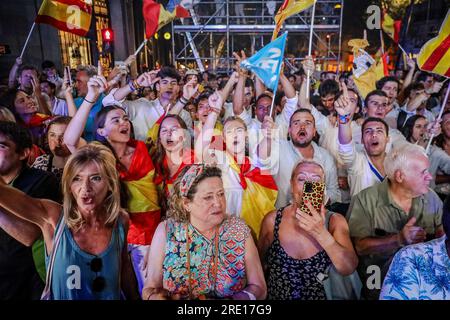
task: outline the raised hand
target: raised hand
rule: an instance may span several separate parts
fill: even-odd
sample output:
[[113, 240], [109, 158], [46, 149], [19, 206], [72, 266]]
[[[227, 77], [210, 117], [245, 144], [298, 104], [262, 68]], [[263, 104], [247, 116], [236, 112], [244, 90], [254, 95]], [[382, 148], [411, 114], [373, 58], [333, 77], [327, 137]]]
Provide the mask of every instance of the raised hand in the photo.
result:
[[430, 135], [436, 136], [440, 135], [441, 131], [441, 123], [442, 119], [435, 119], [435, 120], [429, 123], [428, 122], [427, 129], [428, 136], [432, 136]]
[[87, 85], [88, 87], [88, 92], [85, 98], [85, 100], [87, 100], [92, 102], [97, 100], [101, 93], [105, 92], [108, 88], [108, 83], [107, 81], [103, 75], [103, 71], [100, 61], [98, 64], [98, 71], [97, 75], [90, 78]]
[[338, 115], [343, 116], [353, 115], [354, 114], [356, 105], [350, 101], [348, 90], [347, 87], [344, 82], [343, 84], [342, 82], [342, 87], [343, 93], [334, 103], [334, 105], [335, 109], [338, 114]]
[[125, 65], [128, 66], [132, 64], [136, 59], [136, 57], [133, 53], [132, 55], [128, 56], [126, 60], [124, 62]]
[[62, 89], [65, 95], [68, 94], [72, 95], [72, 90], [73, 88], [70, 83], [70, 75], [67, 70], [67, 68], [64, 68], [64, 74], [62, 86]]
[[273, 118], [268, 115], [266, 115], [261, 126], [261, 129], [264, 137], [271, 140], [273, 131], [275, 128], [275, 124], [273, 120]]
[[160, 78], [156, 76], [158, 72], [158, 70], [151, 70], [153, 71], [146, 72], [140, 75], [136, 80], [137, 84], [142, 87], [153, 87], [154, 84], [160, 80]]
[[306, 74], [307, 74], [308, 70], [310, 73], [310, 75], [312, 75], [315, 69], [315, 65], [312, 56], [306, 56], [304, 61], [302, 62], [303, 68]]
[[245, 69], [241, 69], [240, 65], [243, 60], [247, 59], [247, 57], [244, 51], [242, 49], [241, 52], [241, 57], [238, 53], [234, 52], [233, 51], [233, 56], [236, 60], [235, 70], [241, 75], [246, 74], [247, 72]]
[[186, 83], [183, 87], [183, 98], [188, 101], [198, 92], [199, 86], [198, 82], [195, 76], [191, 80]]
[[209, 96], [208, 101], [209, 106], [211, 111], [215, 112], [219, 114], [220, 114], [223, 104], [223, 100], [221, 95], [216, 92], [215, 93]]
[[408, 57], [407, 58], [407, 65], [409, 70], [413, 69], [414, 70], [416, 66], [416, 64], [415, 60]]
[[437, 93], [441, 90], [443, 86], [445, 81], [443, 82], [439, 82], [435, 81], [433, 85], [430, 89], [426, 91], [429, 94], [433, 94]]

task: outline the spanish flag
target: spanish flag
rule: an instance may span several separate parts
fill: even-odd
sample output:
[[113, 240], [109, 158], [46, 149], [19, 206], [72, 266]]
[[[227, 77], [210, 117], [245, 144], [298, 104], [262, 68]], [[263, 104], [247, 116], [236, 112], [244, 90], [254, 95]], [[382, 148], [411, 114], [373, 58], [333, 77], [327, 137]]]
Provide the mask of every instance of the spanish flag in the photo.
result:
[[146, 245], [150, 245], [152, 240], [153, 235], [161, 219], [160, 208], [158, 204], [158, 193], [157, 188], [154, 182], [155, 174], [155, 169], [144, 142], [134, 140], [130, 140], [129, 145], [135, 148], [131, 164], [128, 171], [120, 170], [120, 179], [126, 184], [129, 194], [128, 211], [130, 215], [130, 223], [127, 240], [129, 244]]
[[382, 27], [383, 31], [389, 35], [389, 37], [393, 39], [395, 43], [399, 43], [400, 38], [400, 34], [402, 22], [401, 20], [395, 20], [385, 11], [383, 12], [382, 21]]
[[177, 18], [186, 18], [190, 16], [189, 12], [185, 8], [178, 4], [172, 12], [167, 11], [162, 4], [155, 3], [154, 0], [144, 0], [143, 5], [143, 14], [146, 26], [146, 37], [147, 39], [154, 35], [157, 31], [165, 25], [171, 22]]
[[276, 26], [272, 36], [272, 41], [276, 39], [280, 30], [281, 30], [283, 24], [286, 19], [295, 14], [302, 12], [310, 7], [315, 4], [316, 0], [285, 0], [281, 7], [279, 9], [274, 19], [276, 24]]
[[442, 25], [438, 36], [428, 41], [422, 48], [417, 58], [417, 62], [420, 69], [426, 71], [441, 75], [446, 77], [450, 77], [450, 9]]
[[241, 214], [241, 218], [245, 221], [250, 228], [255, 239], [259, 239], [259, 234], [262, 221], [267, 214], [275, 209], [275, 204], [278, 194], [278, 190], [275, 181], [271, 175], [262, 175], [260, 168], [252, 168], [248, 157], [245, 157], [245, 160], [243, 164], [239, 165], [233, 157], [226, 153], [231, 169], [239, 175], [240, 179], [240, 183], [244, 191], [243, 194]]
[[35, 21], [37, 23], [43, 23], [51, 25], [59, 30], [72, 33], [81, 36], [86, 36], [90, 28], [92, 13], [92, 0], [44, 0], [41, 6]]

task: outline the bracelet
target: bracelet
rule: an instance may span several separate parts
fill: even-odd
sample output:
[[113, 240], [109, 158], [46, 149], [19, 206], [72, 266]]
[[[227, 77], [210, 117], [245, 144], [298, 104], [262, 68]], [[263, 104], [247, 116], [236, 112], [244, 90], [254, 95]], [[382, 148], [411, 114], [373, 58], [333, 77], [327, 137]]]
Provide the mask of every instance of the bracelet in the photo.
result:
[[96, 101], [93, 102], [88, 100], [85, 98], [83, 98], [83, 100], [91, 104], [95, 104]]
[[338, 115], [339, 123], [340, 124], [347, 124], [350, 120], [350, 114], [346, 114], [348, 115]]
[[244, 290], [240, 291], [244, 293], [249, 297], [249, 300], [256, 300], [256, 298], [254, 294], [248, 291]]
[[138, 84], [137, 79], [136, 79], [132, 81], [134, 88], [137, 90], [141, 88], [142, 87]]
[[179, 100], [181, 104], [186, 105], [187, 104], [189, 100], [185, 99], [182, 95]]
[[128, 85], [132, 92], [136, 91], [136, 89], [133, 85], [133, 82], [130, 80], [128, 83]]

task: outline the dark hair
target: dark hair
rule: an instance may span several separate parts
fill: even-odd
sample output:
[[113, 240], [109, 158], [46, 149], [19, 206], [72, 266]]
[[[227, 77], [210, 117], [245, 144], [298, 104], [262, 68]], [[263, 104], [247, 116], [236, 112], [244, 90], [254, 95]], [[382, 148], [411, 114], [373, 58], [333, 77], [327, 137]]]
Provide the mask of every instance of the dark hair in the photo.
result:
[[275, 96], [275, 105], [280, 106], [281, 106], [281, 102], [283, 98], [284, 96], [285, 98], [285, 94], [284, 91], [279, 91]]
[[21, 126], [25, 126], [25, 124], [23, 120], [17, 112], [15, 106], [15, 100], [17, 95], [20, 90], [16, 88], [12, 88], [8, 90], [1, 96], [0, 97], [0, 106], [1, 106], [5, 107], [11, 111], [15, 118], [17, 123], [21, 125]]
[[42, 69], [51, 68], [56, 68], [55, 63], [49, 60], [46, 60], [42, 62], [41, 67]]
[[405, 97], [409, 97], [412, 91], [424, 90], [424, 84], [419, 82], [415, 82], [407, 86], [404, 90], [404, 95]]
[[383, 124], [386, 131], [386, 135], [389, 136], [389, 127], [387, 123], [382, 119], [374, 117], [370, 117], [366, 119], [365, 119], [361, 127], [361, 132], [364, 132], [364, 129], [367, 124], [367, 123], [372, 122], [376, 122], [381, 123]]
[[47, 83], [54, 92], [56, 89], [56, 85], [53, 83], [47, 80], [42, 80], [40, 81], [41, 85], [43, 83]]
[[433, 74], [423, 71], [421, 72], [420, 72], [416, 80], [418, 82], [424, 82], [426, 81], [428, 77], [433, 77]]
[[159, 71], [157, 75], [161, 80], [165, 78], [173, 78], [177, 80], [178, 83], [181, 79], [181, 77], [176, 69], [172, 67], [167, 66], [163, 66]]
[[32, 138], [31, 134], [29, 130], [13, 122], [5, 121], [0, 121], [0, 133], [4, 135], [15, 144], [16, 149], [16, 153], [21, 153], [24, 149], [31, 148], [33, 144], [32, 142]]
[[[291, 116], [289, 122], [289, 126], [291, 126], [292, 119], [294, 116], [295, 115], [299, 113], [307, 113], [311, 115], [312, 117], [312, 112], [308, 109], [304, 108], [300, 108], [296, 110], [295, 110], [293, 114]], [[315, 119], [313, 116], [314, 122], [315, 125]]]
[[249, 78], [246, 78], [245, 83], [245, 87], [249, 87], [252, 88], [253, 91], [255, 88], [255, 86], [253, 80]]
[[376, 89], [378, 90], [374, 90], [369, 93], [368, 94], [365, 99], [364, 102], [365, 107], [369, 106], [368, 105], [369, 98], [376, 95], [380, 96], [385, 97], [387, 98], [387, 94], [384, 91], [380, 90]]
[[415, 123], [418, 119], [425, 119], [427, 118], [421, 115], [414, 115], [409, 118], [408, 119], [404, 125], [400, 130], [401, 132], [405, 137], [408, 142], [412, 142], [410, 140], [412, 136]]
[[18, 78], [19, 77], [21, 76], [23, 71], [30, 70], [34, 70], [36, 72], [37, 76], [39, 76], [39, 72], [36, 67], [35, 67], [31, 65], [23, 65], [18, 69], [17, 74]]
[[273, 97], [266, 93], [263, 93], [259, 95], [256, 99], [255, 104], [257, 104], [260, 99], [267, 98], [271, 100], [273, 99]]
[[[438, 136], [433, 139], [433, 144], [437, 146], [442, 149], [444, 148], [445, 138], [444, 139], [444, 134], [442, 131]], [[450, 110], [446, 110], [442, 115], [441, 119], [442, 119], [448, 114], [450, 114]]]
[[396, 77], [392, 76], [385, 76], [376, 82], [376, 87], [378, 90], [382, 90], [383, 86], [388, 82], [396, 82], [398, 86], [397, 89], [397, 94], [399, 91], [400, 87], [400, 83], [398, 79]]
[[201, 101], [205, 99], [208, 100], [209, 98], [214, 92], [213, 90], [205, 90], [195, 99], [194, 103], [197, 108], [198, 106], [198, 105]]
[[332, 95], [337, 95], [337, 94], [339, 91], [339, 85], [335, 80], [327, 79], [320, 84], [319, 89], [319, 93], [320, 97], [324, 97], [331, 94]]

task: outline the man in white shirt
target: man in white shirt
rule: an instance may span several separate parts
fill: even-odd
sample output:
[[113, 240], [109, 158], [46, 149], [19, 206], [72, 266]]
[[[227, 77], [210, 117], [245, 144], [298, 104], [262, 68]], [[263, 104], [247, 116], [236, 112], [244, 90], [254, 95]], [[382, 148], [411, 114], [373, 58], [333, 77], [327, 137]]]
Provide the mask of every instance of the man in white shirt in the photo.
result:
[[362, 125], [361, 129], [362, 133], [362, 143], [364, 147], [364, 151], [357, 151], [354, 143], [352, 139], [352, 132], [351, 121], [356, 109], [356, 104], [350, 98], [349, 92], [343, 83], [343, 94], [339, 97], [335, 103], [335, 109], [338, 114], [338, 129], [339, 155], [347, 169], [350, 192], [352, 196], [364, 189], [384, 180], [385, 175], [384, 166], [384, 160], [386, 156], [386, 148], [389, 138], [388, 136], [389, 128], [386, 122], [379, 118], [371, 117], [367, 118]]
[[[103, 106], [116, 105], [122, 106], [127, 112], [129, 118], [133, 125], [134, 133], [137, 140], [146, 141], [149, 137], [156, 141], [155, 132], [154, 133], [155, 124], [167, 114], [178, 114], [185, 122], [187, 127], [191, 129], [193, 127], [192, 120], [188, 112], [183, 109], [187, 103], [198, 90], [198, 83], [193, 79], [184, 85], [182, 97], [178, 100], [179, 84], [180, 77], [176, 69], [169, 67], [162, 67], [158, 73], [154, 71], [142, 74], [135, 80], [130, 82], [122, 88], [116, 90], [112, 90], [103, 100]], [[155, 85], [158, 93], [158, 99], [152, 101], [142, 98], [132, 101], [125, 99], [130, 93], [142, 87], [150, 87]]]
[[396, 77], [392, 76], [385, 76], [376, 82], [376, 89], [385, 92], [388, 98], [388, 104], [384, 120], [389, 126], [393, 128], [397, 128], [397, 119], [400, 111], [400, 107], [397, 101], [397, 97], [399, 92], [400, 86], [400, 82]]
[[278, 188], [278, 196], [276, 205], [277, 209], [288, 205], [291, 200], [291, 183], [290, 185], [292, 171], [296, 164], [303, 159], [312, 159], [322, 165], [325, 170], [326, 195], [330, 198], [331, 202], [340, 202], [341, 196], [338, 185], [336, 164], [330, 153], [312, 141], [316, 133], [314, 117], [308, 109], [297, 109], [291, 117], [288, 131], [290, 139], [289, 141], [281, 139], [272, 139], [272, 135], [266, 133], [275, 127], [273, 121], [268, 115], [264, 120], [262, 128], [266, 138], [262, 140], [257, 149], [258, 161], [261, 166], [270, 168]]

